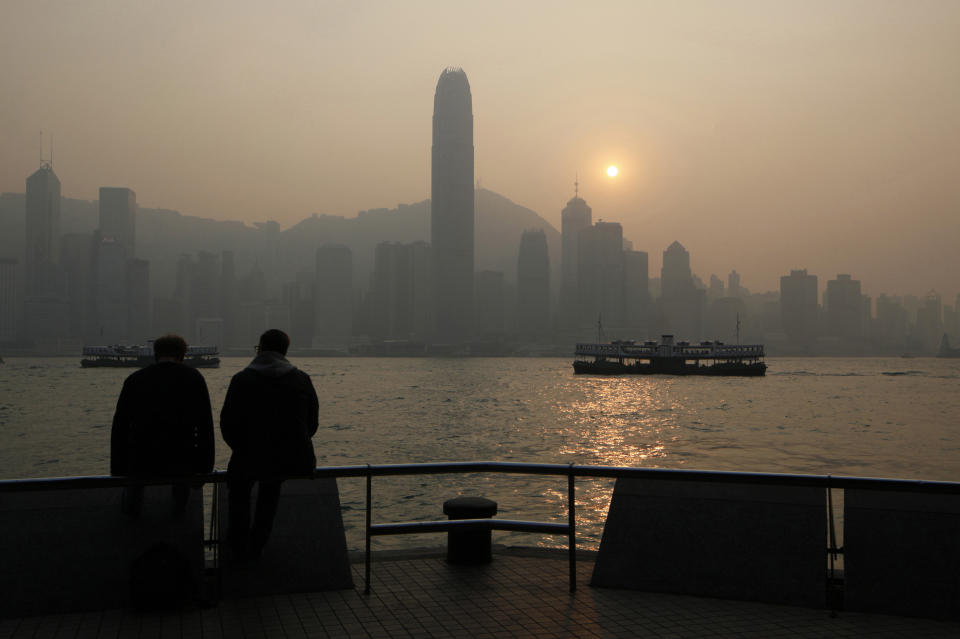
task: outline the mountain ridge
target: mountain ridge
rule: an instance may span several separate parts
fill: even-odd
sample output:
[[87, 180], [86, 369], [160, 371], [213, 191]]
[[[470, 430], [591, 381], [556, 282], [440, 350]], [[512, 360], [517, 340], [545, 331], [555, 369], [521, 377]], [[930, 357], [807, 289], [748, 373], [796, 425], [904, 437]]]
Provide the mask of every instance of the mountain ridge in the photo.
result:
[[[170, 297], [173, 293], [178, 258], [184, 253], [234, 251], [237, 276], [241, 277], [257, 263], [264, 269], [272, 294], [277, 295], [280, 283], [293, 280], [298, 272], [314, 269], [316, 248], [327, 243], [345, 244], [353, 250], [353, 286], [366, 290], [372, 270], [375, 245], [383, 241], [408, 242], [430, 240], [430, 199], [410, 204], [402, 203], [391, 209], [381, 208], [359, 211], [355, 217], [314, 214], [283, 230], [273, 222], [249, 224], [234, 220], [219, 220], [184, 214], [171, 209], [138, 207], [136, 226], [137, 257], [151, 261], [151, 297]], [[543, 229], [547, 237], [555, 289], [560, 265], [560, 232], [540, 215], [500, 194], [481, 188], [476, 192], [475, 270], [502, 270], [507, 282], [514, 282], [521, 233], [528, 229]], [[0, 197], [0, 257], [14, 257], [23, 265], [25, 235], [23, 193], [2, 193]], [[98, 202], [64, 197], [61, 201], [61, 234], [92, 233], [98, 225]]]

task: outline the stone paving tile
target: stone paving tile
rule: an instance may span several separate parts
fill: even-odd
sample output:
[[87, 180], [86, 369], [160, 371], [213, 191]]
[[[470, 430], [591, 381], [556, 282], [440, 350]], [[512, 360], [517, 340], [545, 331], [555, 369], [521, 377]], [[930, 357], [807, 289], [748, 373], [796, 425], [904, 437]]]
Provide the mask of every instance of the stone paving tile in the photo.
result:
[[45, 638], [231, 639], [353, 637], [394, 639], [474, 636], [479, 639], [507, 637], [570, 638], [699, 637], [782, 638], [835, 637], [894, 638], [909, 637], [960, 637], [960, 623], [849, 613], [832, 615], [829, 611], [664, 594], [589, 588], [591, 562], [578, 563], [578, 590], [569, 594], [565, 560], [509, 554], [496, 556], [492, 564], [476, 567], [449, 567], [439, 555], [400, 559], [376, 558], [372, 568], [372, 591], [369, 597], [363, 594], [363, 565], [354, 565], [356, 590], [280, 595], [220, 602], [215, 608], [164, 614], [140, 614], [121, 610], [0, 620], [0, 639]]

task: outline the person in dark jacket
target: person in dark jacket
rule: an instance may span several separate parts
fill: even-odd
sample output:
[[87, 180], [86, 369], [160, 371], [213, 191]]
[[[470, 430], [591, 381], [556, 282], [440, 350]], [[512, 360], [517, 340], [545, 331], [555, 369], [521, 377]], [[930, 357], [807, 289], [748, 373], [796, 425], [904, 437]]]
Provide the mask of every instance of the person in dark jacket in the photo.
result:
[[[271, 329], [261, 335], [254, 360], [231, 379], [220, 417], [221, 435], [233, 452], [228, 465], [229, 515], [228, 541], [237, 557], [247, 559], [259, 556], [270, 535], [279, 499], [282, 478], [300, 475], [309, 476], [317, 465], [311, 439], [318, 429], [318, 399], [310, 377], [292, 365], [285, 357], [291, 340], [283, 331]], [[251, 528], [251, 493], [254, 482], [259, 484], [254, 520]]]
[[[188, 346], [178, 335], [164, 335], [153, 342], [155, 363], [131, 374], [125, 381], [119, 397], [112, 425], [110, 468], [111, 475], [141, 477], [182, 476], [211, 472], [214, 461], [213, 418], [208, 390], [203, 376], [195, 369], [182, 363]], [[124, 494], [124, 512], [133, 517], [139, 516], [143, 493], [142, 486], [128, 488]], [[175, 514], [181, 514], [186, 505], [189, 486], [185, 483], [173, 485]]]

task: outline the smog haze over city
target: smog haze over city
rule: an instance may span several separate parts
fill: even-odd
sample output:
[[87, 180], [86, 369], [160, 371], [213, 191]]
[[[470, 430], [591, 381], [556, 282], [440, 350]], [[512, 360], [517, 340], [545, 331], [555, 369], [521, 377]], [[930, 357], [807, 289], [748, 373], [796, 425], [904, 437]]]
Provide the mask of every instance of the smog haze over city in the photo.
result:
[[[960, 261], [957, 176], [960, 172], [959, 6], [953, 2], [731, 2], [483, 3], [470, 8], [445, 2], [383, 3], [317, 2], [144, 3], [91, 1], [82, 3], [10, 2], [0, 27], [3, 147], [0, 190], [18, 192], [38, 162], [38, 130], [53, 132], [58, 173], [65, 180], [64, 195], [94, 200], [101, 185], [129, 185], [143, 204], [216, 219], [277, 220], [286, 228], [314, 212], [353, 216], [360, 210], [419, 201], [430, 195], [429, 117], [436, 76], [445, 65], [463, 66], [471, 78], [476, 122], [477, 176], [486, 186], [539, 213], [556, 226], [578, 170], [583, 194], [600, 218], [622, 222], [625, 234], [654, 255], [678, 238], [693, 252], [696, 271], [725, 273], [734, 266], [767, 290], [783, 270], [804, 267], [824, 275], [848, 271], [897, 293], [932, 287], [951, 298]], [[615, 183], [603, 173], [609, 163], [622, 169]]]
[[[960, 82], [960, 4], [949, 0], [914, 3], [878, 0], [794, 2], [498, 2], [479, 3], [253, 2], [6, 2], [0, 30], [0, 193], [23, 194], [25, 179], [51, 158], [65, 198], [97, 202], [104, 186], [130, 188], [138, 207], [248, 224], [272, 221], [289, 230], [313, 215], [356, 217], [358, 212], [421, 203], [431, 198], [431, 124], [439, 75], [448, 66], [465, 71], [472, 105], [473, 180], [477, 185], [477, 271], [517, 263], [518, 231], [504, 260], [484, 260], [483, 193], [508, 199], [547, 221], [552, 302], [561, 296], [559, 238], [562, 211], [576, 192], [592, 208], [592, 221], [617, 222], [627, 247], [649, 254], [649, 278], [660, 278], [663, 252], [676, 240], [689, 252], [689, 266], [705, 288], [714, 273], [726, 285], [734, 269], [751, 293], [778, 292], [781, 278], [800, 268], [819, 277], [817, 299], [838, 274], [850, 274], [864, 295], [923, 296], [934, 290], [949, 307], [960, 293]], [[374, 257], [353, 251], [355, 297], [366, 295]], [[172, 281], [174, 266], [151, 262], [150, 285]], [[298, 268], [313, 268], [313, 254], [303, 263], [265, 279], [278, 289]], [[237, 249], [237, 279], [257, 260]], [[379, 240], [412, 241], [426, 237], [385, 237]], [[174, 295], [155, 287], [150, 298]], [[940, 316], [928, 339], [942, 331]], [[636, 323], [653, 331], [654, 320]]]

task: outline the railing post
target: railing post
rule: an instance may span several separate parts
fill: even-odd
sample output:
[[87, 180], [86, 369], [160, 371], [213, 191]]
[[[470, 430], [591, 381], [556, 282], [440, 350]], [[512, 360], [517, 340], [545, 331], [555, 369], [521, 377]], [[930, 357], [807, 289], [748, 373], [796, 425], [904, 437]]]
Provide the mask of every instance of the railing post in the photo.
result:
[[371, 549], [372, 501], [372, 474], [370, 464], [367, 464], [366, 481], [366, 512], [365, 535], [366, 540], [365, 545], [365, 586], [364, 591], [365, 595], [370, 595], [371, 563]]
[[[211, 485], [212, 491], [211, 499], [210, 528], [210, 536], [208, 540], [208, 544], [213, 556], [213, 569], [216, 581], [215, 590], [215, 599], [219, 600], [222, 590], [221, 555], [222, 546], [219, 526], [220, 490], [220, 483], [216, 482]], [[205, 547], [204, 560], [204, 566], [206, 562], [206, 549]]]
[[569, 535], [568, 542], [569, 564], [569, 587], [572, 594], [576, 589], [576, 531], [575, 508], [575, 483], [574, 466], [572, 461], [569, 466], [568, 475], [568, 517]]

